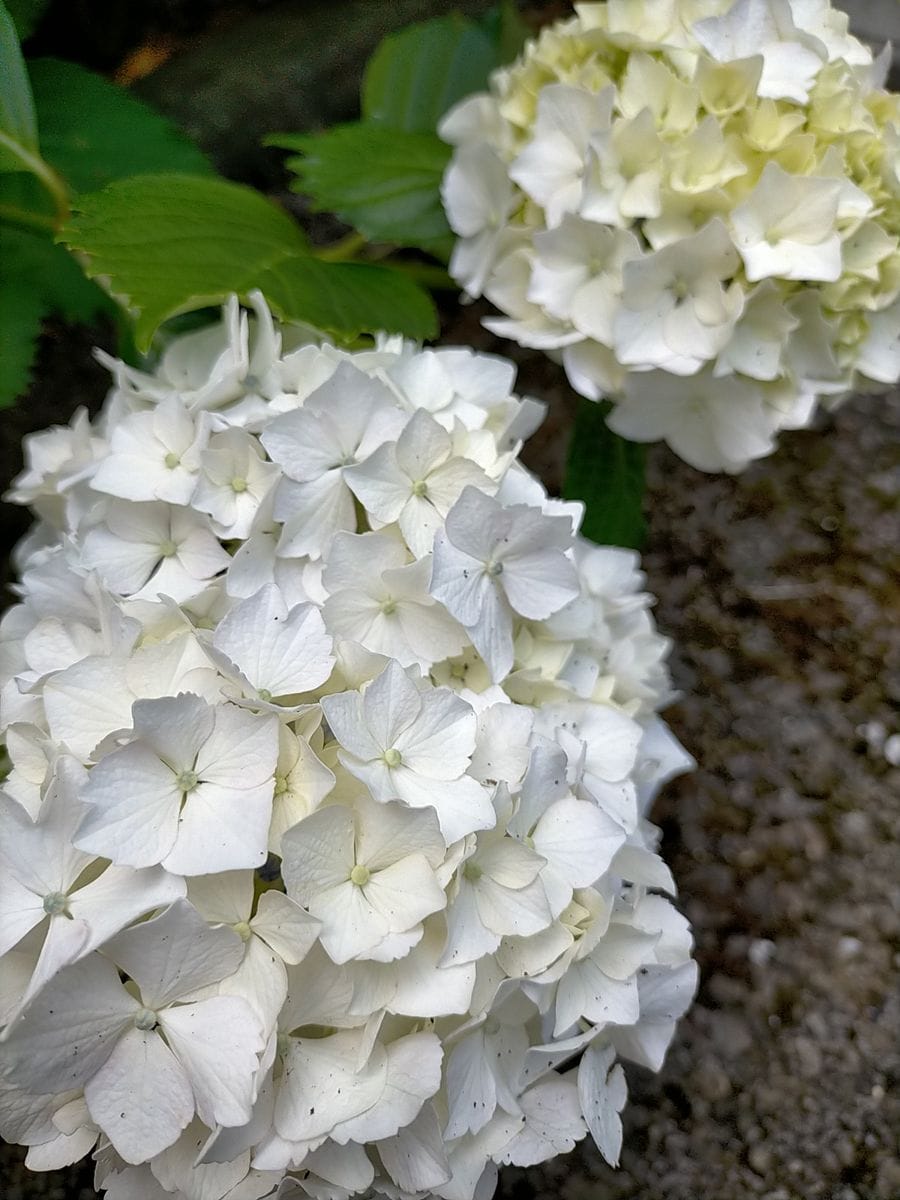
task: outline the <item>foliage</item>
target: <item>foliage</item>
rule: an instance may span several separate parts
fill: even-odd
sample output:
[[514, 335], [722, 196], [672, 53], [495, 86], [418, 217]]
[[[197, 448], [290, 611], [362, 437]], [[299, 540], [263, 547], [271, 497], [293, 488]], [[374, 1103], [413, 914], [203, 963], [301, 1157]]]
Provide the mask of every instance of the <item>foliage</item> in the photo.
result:
[[456, 13], [412, 25], [383, 39], [368, 62], [361, 89], [362, 120], [309, 136], [277, 134], [268, 143], [302, 153], [286, 162], [295, 175], [293, 189], [309, 196], [316, 210], [333, 212], [372, 241], [418, 248], [446, 262], [453, 243], [441, 202], [440, 183], [451, 153], [435, 132], [439, 120], [447, 109], [467, 95], [486, 86], [491, 71], [516, 54], [525, 34], [513, 4], [503, 3], [478, 23]]
[[568, 452], [563, 492], [565, 498], [582, 500], [587, 507], [581, 532], [596, 543], [640, 549], [646, 530], [641, 508], [644, 485], [644, 447], [621, 437], [607, 426], [606, 417], [610, 406], [581, 398]]
[[296, 173], [293, 189], [312, 195], [315, 209], [333, 212], [360, 231], [368, 240], [422, 248], [443, 259], [448, 258], [453, 236], [445, 218], [439, 192], [440, 182], [450, 156], [450, 149], [433, 133], [394, 129], [372, 121], [347, 124], [316, 135], [275, 135], [267, 140], [270, 144], [301, 153], [288, 159], [287, 166]]
[[325, 263], [314, 258], [300, 229], [284, 212], [254, 190], [224, 181], [173, 175], [157, 175], [118, 181], [100, 192], [82, 196], [60, 237], [83, 258], [88, 275], [103, 277], [109, 289], [134, 316], [137, 348], [146, 350], [157, 327], [170, 316], [224, 301], [233, 292], [243, 297], [258, 288], [282, 318], [309, 324], [348, 340], [378, 328], [400, 331], [421, 339], [437, 333], [432, 305], [424, 292], [404, 277], [380, 267], [351, 263]]
[[[42, 320], [54, 312], [75, 321], [91, 321], [102, 311], [113, 311], [104, 292], [86, 279], [69, 254], [52, 240], [78, 192], [141, 173], [169, 169], [204, 174], [212, 171], [206, 159], [173, 125], [111, 83], [71, 63], [46, 59], [24, 65], [10, 12], [0, 3], [0, 260], [3, 265], [0, 286], [0, 406], [9, 405], [28, 384]], [[14, 11], [20, 28], [29, 29], [28, 19], [37, 15], [37, 5], [18, 5]]]

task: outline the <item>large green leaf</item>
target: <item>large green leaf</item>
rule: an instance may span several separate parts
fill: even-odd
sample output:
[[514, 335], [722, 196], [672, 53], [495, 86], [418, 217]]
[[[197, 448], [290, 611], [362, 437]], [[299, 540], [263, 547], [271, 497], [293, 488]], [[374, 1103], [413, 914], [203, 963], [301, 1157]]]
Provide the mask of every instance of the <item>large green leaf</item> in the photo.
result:
[[479, 19], [478, 24], [490, 37], [495, 48], [495, 66], [503, 66], [511, 62], [521, 53], [529, 36], [529, 29], [522, 20], [516, 0], [501, 0], [501, 3], [492, 8]]
[[582, 500], [587, 508], [581, 532], [593, 542], [639, 549], [645, 537], [645, 524], [642, 512], [644, 484], [644, 447], [621, 437], [608, 428], [605, 418], [610, 406], [581, 398], [571, 439], [563, 490], [565, 499]]
[[42, 156], [63, 176], [74, 191], [95, 191], [115, 179], [152, 172], [173, 171], [197, 174], [212, 173], [211, 165], [199, 149], [180, 131], [164, 117], [109, 81], [72, 63], [51, 59], [41, 59], [28, 63], [39, 127]]
[[450, 149], [434, 134], [391, 129], [373, 121], [338, 126], [317, 135], [274, 135], [266, 139], [269, 144], [300, 151], [303, 157], [289, 157], [286, 165], [298, 175], [291, 187], [312, 197], [316, 210], [333, 212], [360, 231], [370, 241], [417, 247], [447, 256], [452, 245], [452, 236], [440, 201], [439, 184], [450, 156]]
[[45, 237], [16, 229], [0, 228], [0, 390], [0, 407], [8, 406], [27, 387], [42, 319], [54, 311], [73, 321], [90, 321], [97, 313], [111, 307], [108, 298], [97, 286], [86, 278], [68, 253]]
[[393, 128], [422, 132], [433, 132], [442, 116], [453, 104], [467, 95], [483, 89], [497, 60], [497, 45], [488, 32], [459, 14], [450, 15], [412, 25], [384, 39], [367, 64], [362, 87], [362, 113], [364, 118], [380, 121]]
[[254, 190], [225, 181], [172, 174], [117, 180], [102, 191], [77, 197], [74, 214], [60, 239], [79, 255], [89, 276], [97, 278], [134, 315], [137, 348], [146, 351], [157, 327], [171, 316], [221, 302], [234, 292], [243, 297], [258, 287], [278, 314], [287, 319], [307, 322], [347, 340], [382, 329], [418, 338], [434, 337], [438, 323], [429, 295], [408, 279], [386, 269], [357, 264], [327, 264], [312, 257], [297, 225], [280, 209]]
[[18, 33], [19, 38], [22, 42], [32, 34], [48, 4], [48, 0], [7, 0], [7, 8], [12, 18]]
[[17, 32], [11, 16], [4, 3], [0, 0], [0, 170], [7, 171], [30, 170], [29, 160], [36, 155], [38, 146], [37, 123], [28, 79], [21, 53]]

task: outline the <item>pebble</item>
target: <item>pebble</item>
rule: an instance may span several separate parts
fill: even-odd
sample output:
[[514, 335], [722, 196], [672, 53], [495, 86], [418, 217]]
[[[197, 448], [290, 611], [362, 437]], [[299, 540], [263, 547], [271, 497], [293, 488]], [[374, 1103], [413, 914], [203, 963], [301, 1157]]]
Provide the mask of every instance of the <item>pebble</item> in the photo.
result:
[[776, 943], [770, 939], [754, 939], [750, 944], [748, 950], [748, 957], [755, 966], [764, 967], [770, 962], [776, 952]]
[[883, 749], [883, 754], [888, 763], [893, 766], [900, 766], [900, 734], [893, 734], [884, 742]]
[[772, 1165], [773, 1157], [770, 1149], [765, 1144], [760, 1144], [752, 1146], [748, 1154], [748, 1161], [753, 1170], [758, 1174], [764, 1176], [768, 1173]]

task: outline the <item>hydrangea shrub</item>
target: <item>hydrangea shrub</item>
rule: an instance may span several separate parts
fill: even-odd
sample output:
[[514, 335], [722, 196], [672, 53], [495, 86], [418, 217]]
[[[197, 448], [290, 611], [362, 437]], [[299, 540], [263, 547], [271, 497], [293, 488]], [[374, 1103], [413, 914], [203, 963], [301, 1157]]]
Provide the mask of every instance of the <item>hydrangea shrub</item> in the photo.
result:
[[588, 398], [614, 401], [608, 424], [627, 439], [663, 440], [698, 469], [736, 471], [772, 451], [778, 430], [808, 426], [819, 402], [831, 407], [851, 390], [893, 384], [900, 375], [900, 175], [900, 98], [884, 90], [890, 50], [877, 58], [847, 31], [847, 17], [823, 0], [610, 0], [575, 5], [577, 16], [545, 28], [513, 65], [493, 73], [490, 92], [465, 99], [445, 116], [439, 131], [456, 148], [442, 186], [446, 212], [458, 237], [450, 271], [471, 296], [486, 295], [504, 315], [485, 319], [489, 329], [559, 357], [574, 388]]
[[259, 297], [253, 319], [230, 303], [221, 325], [175, 339], [151, 375], [110, 360], [116, 383], [99, 418], [33, 436], [11, 498], [32, 507], [40, 520], [18, 551], [18, 601], [2, 620], [0, 715], [11, 766], [0, 799], [0, 1119], [4, 1138], [28, 1145], [28, 1166], [54, 1170], [94, 1152], [97, 1184], [113, 1200], [401, 1197], [486, 1200], [500, 1164], [532, 1165], [569, 1149], [589, 1131], [608, 1160], [618, 1160], [625, 1087], [620, 1058], [657, 1068], [696, 984], [689, 927], [667, 898], [674, 886], [645, 813], [659, 785], [691, 762], [656, 713], [670, 696], [665, 641], [655, 630], [636, 555], [579, 539], [580, 505], [553, 500], [516, 459], [521, 442], [541, 417], [540, 405], [514, 396], [512, 364], [463, 349], [424, 350], [395, 338], [352, 353], [274, 325]]

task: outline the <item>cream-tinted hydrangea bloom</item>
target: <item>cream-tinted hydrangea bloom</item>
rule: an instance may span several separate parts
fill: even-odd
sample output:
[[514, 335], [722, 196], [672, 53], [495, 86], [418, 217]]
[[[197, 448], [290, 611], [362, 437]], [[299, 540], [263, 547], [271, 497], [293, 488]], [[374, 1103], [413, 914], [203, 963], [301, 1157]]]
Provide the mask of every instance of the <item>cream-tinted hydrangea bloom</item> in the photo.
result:
[[[28, 1146], [28, 1166], [52, 1170], [96, 1151], [99, 1183], [113, 1196], [158, 1200], [430, 1195], [449, 1200], [484, 1198], [502, 1163], [529, 1165], [569, 1149], [590, 1130], [608, 1160], [618, 1158], [625, 1091], [619, 1057], [657, 1067], [695, 985], [689, 931], [665, 895], [675, 890], [645, 812], [660, 783], [691, 764], [655, 713], [668, 700], [667, 641], [655, 631], [636, 555], [579, 538], [580, 505], [551, 500], [515, 457], [540, 408], [513, 395], [513, 365], [463, 349], [423, 350], [394, 338], [353, 354], [276, 327], [258, 296], [252, 320], [230, 303], [223, 325], [174, 340], [152, 375], [115, 365], [116, 384], [93, 430], [81, 413], [71, 428], [38, 436], [13, 498], [33, 505], [42, 522], [21, 548], [18, 602], [0, 622], [0, 720], [12, 764], [0, 800], [0, 1134]], [[573, 296], [604, 295], [547, 239], [547, 282]], [[694, 290], [695, 307], [714, 302], [728, 325], [729, 286], [721, 275]], [[625, 263], [630, 233], [596, 240], [608, 263]], [[759, 322], [781, 328], [763, 305]]]
[[442, 185], [446, 212], [458, 239], [450, 270], [469, 295], [485, 295], [504, 315], [484, 319], [491, 330], [560, 358], [574, 388], [589, 399], [614, 401], [608, 424], [637, 442], [662, 439], [698, 469], [736, 471], [773, 450], [779, 430], [807, 426], [819, 401], [832, 406], [853, 388], [874, 389], [900, 378], [900, 184], [896, 168], [900, 99], [883, 89], [887, 65], [847, 32], [847, 17], [824, 0], [604, 0], [576, 5], [576, 16], [546, 28], [512, 66], [494, 72], [490, 92], [465, 99], [445, 116], [439, 132], [456, 148]]

